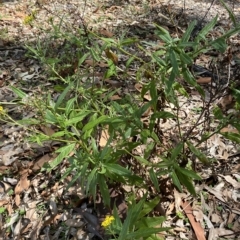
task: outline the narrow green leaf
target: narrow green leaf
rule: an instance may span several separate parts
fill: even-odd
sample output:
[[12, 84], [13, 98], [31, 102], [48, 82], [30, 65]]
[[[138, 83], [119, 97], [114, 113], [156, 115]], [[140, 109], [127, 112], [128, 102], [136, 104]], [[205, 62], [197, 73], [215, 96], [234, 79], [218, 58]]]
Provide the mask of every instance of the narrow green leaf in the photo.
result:
[[68, 85], [60, 95], [58, 98], [58, 99], [55, 105], [55, 110], [59, 109], [58, 108], [62, 103], [68, 92], [69, 92], [73, 85], [73, 83], [72, 83]]
[[203, 89], [199, 86], [189, 70], [186, 68], [184, 69], [183, 69], [182, 73], [185, 81], [191, 85], [192, 86], [196, 88], [196, 89], [203, 98], [205, 95], [205, 93]]
[[195, 40], [199, 41], [197, 40], [205, 39], [205, 37], [213, 28], [216, 24], [218, 17], [218, 15], [210, 21], [204, 28], [200, 31], [195, 39]]
[[73, 144], [70, 144], [66, 146], [60, 148], [55, 152], [59, 153], [60, 151], [60, 154], [51, 162], [50, 163], [50, 169], [47, 170], [47, 172], [49, 172], [63, 161], [64, 158], [68, 157], [68, 155], [72, 152], [75, 147], [75, 143], [71, 143]]
[[47, 108], [45, 115], [45, 119], [47, 123], [57, 123], [58, 121], [58, 120], [54, 114], [48, 109]]
[[72, 99], [68, 100], [66, 105], [65, 112], [66, 116], [68, 116], [70, 112], [74, 109], [74, 102], [76, 101], [76, 97], [73, 97], [75, 98], [70, 98]]
[[114, 203], [113, 211], [113, 215], [115, 219], [116, 225], [120, 227], [121, 230], [122, 228], [122, 222], [119, 216], [119, 213], [117, 207], [116, 209], [116, 204]]
[[234, 120], [233, 118], [232, 121], [229, 123], [238, 130], [239, 133], [240, 131], [240, 123], [238, 118]]
[[134, 61], [135, 57], [133, 56], [129, 58], [126, 63], [126, 68], [129, 68], [130, 64]]
[[156, 33], [163, 41], [167, 43], [171, 43], [172, 41], [172, 39], [168, 31], [162, 27], [161, 27], [156, 24], [154, 25], [156, 26], [158, 30], [157, 29]]
[[179, 170], [175, 168], [176, 172], [176, 174], [179, 180], [182, 184], [183, 185], [186, 187], [190, 194], [191, 193], [195, 198], [196, 194], [195, 189], [193, 185], [192, 180], [184, 174], [182, 172], [178, 171]]
[[[151, 57], [154, 59], [152, 60], [155, 60], [157, 64], [161, 66], [166, 67], [167, 64], [166, 63], [162, 58], [157, 55], [158, 52], [154, 53], [153, 53]], [[161, 55], [163, 55], [162, 53]]]
[[99, 62], [100, 60], [99, 54], [97, 54], [95, 50], [91, 47], [90, 49], [89, 47], [89, 49], [91, 53], [91, 55], [96, 62]]
[[151, 107], [152, 103], [152, 101], [150, 101], [148, 102], [141, 107], [137, 110], [136, 110], [134, 114], [137, 118], [141, 118], [142, 114], [147, 111], [148, 108]]
[[213, 48], [222, 53], [224, 53], [226, 50], [228, 46], [226, 43], [226, 40], [223, 38], [221, 37], [215, 40], [210, 43]]
[[222, 110], [217, 106], [215, 108], [214, 106], [213, 113], [215, 118], [220, 120], [221, 119], [225, 118], [224, 117]]
[[192, 153], [194, 153], [201, 162], [207, 165], [209, 164], [209, 160], [206, 156], [205, 154], [204, 154], [193, 145], [188, 141], [187, 142], [187, 143]]
[[149, 228], [161, 225], [166, 219], [165, 217], [161, 216], [159, 217], [147, 217], [143, 218], [140, 220], [140, 224], [138, 226], [139, 229], [148, 228]]
[[168, 96], [172, 94], [172, 93], [173, 87], [172, 89], [173, 85], [173, 84], [175, 80], [176, 76], [174, 70], [172, 69], [169, 79], [169, 80], [166, 81], [166, 93]]
[[131, 222], [133, 211], [133, 210], [131, 207], [128, 211], [128, 213], [126, 219], [124, 221], [122, 229], [119, 235], [118, 240], [126, 240], [127, 238], [128, 233], [129, 235], [129, 227]]
[[25, 93], [21, 90], [12, 86], [8, 87], [21, 99], [25, 98], [26, 96], [27, 98], [27, 94]]
[[146, 202], [146, 195], [144, 195], [140, 201], [136, 204], [133, 204], [132, 207], [132, 214], [130, 223], [129, 228], [130, 229], [134, 229], [135, 226], [137, 221], [141, 219], [140, 216], [142, 210], [145, 202]]
[[176, 160], [179, 154], [182, 152], [184, 144], [182, 143], [184, 142], [181, 142], [178, 144], [177, 145], [171, 152], [171, 160]]
[[104, 175], [102, 174], [98, 174], [98, 182], [101, 194], [103, 198], [103, 203], [104, 201], [105, 206], [110, 207], [110, 196], [108, 187], [106, 183], [106, 179]]
[[231, 132], [221, 132], [221, 136], [222, 135], [226, 138], [236, 143], [240, 143], [240, 134]]
[[183, 86], [178, 82], [175, 82], [173, 85], [174, 90], [178, 91], [180, 94], [188, 98], [189, 98], [189, 96], [187, 92]]
[[228, 38], [233, 35], [240, 32], [240, 24], [238, 24], [235, 28], [230, 30], [226, 33], [221, 36], [221, 38], [225, 38], [224, 39]]
[[147, 165], [151, 165], [151, 163], [144, 158], [139, 156], [134, 156], [135, 159], [141, 164]]
[[160, 192], [158, 180], [156, 174], [153, 169], [152, 167], [149, 171], [149, 176], [151, 180], [154, 185], [155, 189], [159, 192]]
[[81, 58], [79, 58], [78, 62], [78, 66], [79, 68], [86, 59], [89, 55], [89, 53], [84, 54]]
[[53, 133], [51, 136], [51, 138], [58, 138], [63, 136], [67, 134], [66, 133], [65, 131], [60, 131]]
[[88, 193], [91, 189], [92, 182], [94, 182], [95, 184], [97, 177], [98, 174], [97, 173], [98, 168], [96, 167], [95, 167], [88, 176], [87, 179], [86, 192]]
[[179, 180], [177, 175], [176, 174], [174, 170], [173, 173], [172, 171], [170, 175], [173, 181], [173, 184], [177, 187], [180, 192], [182, 192], [182, 189], [181, 184]]
[[41, 123], [41, 121], [34, 118], [30, 118], [26, 119], [19, 120], [16, 122], [22, 125], [36, 125]]
[[169, 159], [167, 159], [163, 161], [159, 163], [158, 163], [155, 165], [154, 166], [160, 169], [161, 169], [164, 168], [162, 169], [169, 167], [173, 164], [171, 160], [170, 162]]
[[108, 164], [104, 164], [104, 166], [107, 170], [108, 171], [119, 175], [126, 176], [131, 176], [131, 171], [117, 164], [107, 163]]
[[68, 126], [70, 126], [79, 122], [83, 120], [86, 116], [90, 114], [90, 112], [88, 111], [86, 112], [82, 112], [76, 116], [69, 119], [65, 121], [65, 125]]
[[134, 43], [139, 42], [139, 39], [135, 38], [129, 38], [121, 40], [120, 44], [118, 45], [122, 46], [129, 45]]
[[240, 104], [240, 90], [239, 90], [235, 88], [231, 88], [231, 90], [233, 93], [233, 95], [237, 102], [238, 103]]
[[116, 66], [112, 60], [110, 59], [107, 60], [108, 66], [108, 68], [104, 75], [104, 77], [105, 79], [110, 78], [110, 77], [115, 75], [117, 74], [117, 70]]
[[174, 50], [170, 49], [169, 53], [170, 63], [171, 61], [171, 66], [173, 67], [172, 71], [174, 72], [175, 76], [178, 76], [179, 74], [179, 68], [175, 52]]
[[176, 169], [184, 175], [186, 175], [186, 176], [197, 180], [201, 180], [201, 177], [194, 172], [194, 171], [186, 169], [187, 168], [182, 168], [176, 165], [175, 164], [175, 169]]
[[189, 25], [187, 29], [181, 38], [181, 43], [183, 43], [188, 42], [190, 37], [193, 30], [196, 25], [197, 21], [195, 20], [193, 21], [189, 24]]
[[140, 215], [139, 216], [140, 221], [139, 219], [140, 222], [141, 220], [141, 219], [149, 213], [156, 207], [160, 200], [160, 198], [159, 197], [155, 197], [154, 199], [147, 201], [144, 203], [143, 208], [141, 211]]
[[235, 27], [237, 25], [235, 17], [233, 12], [232, 11], [223, 0], [220, 0], [220, 1], [223, 6], [227, 11], [229, 15], [229, 16], [232, 21]]
[[189, 65], [192, 64], [193, 60], [189, 55], [183, 52], [180, 54], [179, 54], [181, 61], [182, 65], [183, 64]]
[[85, 132], [93, 128], [97, 125], [103, 122], [107, 119], [108, 119], [108, 117], [104, 115], [96, 119], [91, 121], [84, 126], [82, 130]]
[[140, 239], [144, 237], [148, 237], [153, 234], [157, 234], [157, 233], [170, 230], [172, 228], [149, 228], [145, 229], [142, 229], [135, 232], [131, 233], [128, 234], [126, 239], [132, 240], [133, 239]]
[[[87, 184], [88, 182], [87, 186], [89, 186], [88, 189], [90, 196], [91, 194], [93, 198], [93, 202], [95, 202], [96, 198], [97, 182], [98, 184], [97, 179], [98, 173], [96, 172], [93, 173], [93, 170], [88, 177]], [[91, 181], [90, 179], [91, 177]]]
[[[66, 190], [67, 192], [72, 185], [73, 187], [73, 185], [81, 176], [81, 172], [77, 172], [73, 177], [69, 184], [67, 186]], [[70, 175], [70, 172], [69, 173]]]

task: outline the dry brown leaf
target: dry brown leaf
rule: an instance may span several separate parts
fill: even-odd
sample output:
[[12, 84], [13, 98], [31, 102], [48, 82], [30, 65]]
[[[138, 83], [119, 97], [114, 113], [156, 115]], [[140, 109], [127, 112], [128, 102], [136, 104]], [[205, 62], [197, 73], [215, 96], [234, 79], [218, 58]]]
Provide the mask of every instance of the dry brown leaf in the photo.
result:
[[239, 131], [235, 128], [230, 125], [228, 125], [228, 127], [223, 128], [219, 131], [222, 133], [226, 132], [233, 133], [239, 133]]
[[32, 169], [33, 171], [37, 171], [40, 170], [44, 163], [48, 162], [54, 159], [56, 157], [54, 156], [49, 155], [51, 154], [47, 154], [43, 156], [34, 163], [34, 165]]
[[42, 126], [40, 127], [44, 134], [48, 136], [52, 136], [55, 132], [53, 129], [47, 126]]
[[33, 229], [30, 234], [30, 238], [31, 240], [35, 240], [39, 239], [38, 236], [42, 226], [42, 221], [41, 219], [38, 221], [34, 222], [32, 229]]
[[219, 174], [218, 175], [222, 177], [236, 189], [240, 189], [240, 182], [237, 181], [230, 176], [226, 176]]
[[201, 222], [203, 221], [203, 213], [201, 209], [200, 208], [196, 209], [194, 208], [193, 212], [194, 218], [195, 216], [196, 221]]
[[98, 9], [101, 9], [102, 5], [98, 6], [92, 11], [92, 13], [96, 13], [100, 10]]
[[23, 152], [23, 149], [21, 148], [16, 148], [15, 150], [13, 146], [12, 149], [8, 149], [8, 151], [3, 151], [3, 150], [1, 151], [2, 157], [2, 161], [5, 166], [7, 166], [13, 163], [13, 162], [18, 158], [13, 156]]
[[37, 203], [39, 202], [35, 201], [30, 201], [24, 204], [28, 205], [27, 206], [26, 209], [26, 213], [25, 217], [31, 220], [31, 222], [38, 220], [38, 215], [36, 209], [37, 211]]
[[108, 48], [106, 48], [105, 51], [105, 53], [108, 59], [112, 60], [115, 65], [119, 64], [118, 63], [118, 56], [114, 53]]
[[[228, 237], [230, 238], [228, 239], [236, 239], [232, 237], [234, 237], [234, 233], [233, 231], [222, 228], [211, 228], [209, 231], [209, 233], [208, 240], [217, 240], [222, 236], [227, 235], [229, 235]], [[229, 234], [233, 234], [231, 235]], [[226, 236], [224, 236], [226, 237], [228, 236]]]
[[87, 65], [92, 66], [96, 66], [97, 64], [97, 62], [95, 60], [91, 59], [87, 59], [87, 61], [86, 59], [84, 63]]
[[118, 95], [114, 95], [109, 98], [109, 99], [113, 101], [123, 99]]
[[5, 199], [1, 200], [0, 201], [0, 207], [1, 207], [9, 203], [9, 200]]
[[[142, 89], [142, 84], [136, 83], [134, 86], [137, 91], [141, 93]], [[150, 101], [151, 101], [151, 97], [148, 91], [143, 97], [145, 100]]]
[[117, 88], [121, 87], [123, 84], [121, 81], [106, 79], [104, 81], [110, 84], [112, 87]]
[[173, 211], [175, 207], [175, 203], [170, 203], [165, 214], [166, 216], [170, 216], [168, 215], [173, 214]]
[[44, 220], [43, 226], [46, 226], [52, 224], [56, 224], [58, 219], [62, 218], [61, 217], [61, 214], [57, 214], [55, 215], [51, 215], [45, 222]]
[[[108, 64], [104, 62], [100, 61], [98, 65], [99, 67], [104, 68], [108, 67]], [[101, 76], [103, 76], [103, 73], [101, 73]]]
[[209, 186], [204, 186], [204, 190], [205, 189], [210, 193], [212, 194], [221, 201], [225, 203], [226, 202], [223, 198], [222, 196], [222, 192], [221, 191], [217, 191], [213, 189], [208, 187]]
[[10, 215], [14, 212], [13, 207], [11, 203], [8, 203], [7, 208], [8, 214]]
[[211, 77], [201, 77], [197, 79], [196, 82], [200, 84], [206, 84], [211, 82]]
[[99, 146], [101, 147], [105, 147], [107, 142], [109, 138], [108, 129], [103, 129], [101, 133], [101, 136], [99, 142]]
[[147, 117], [151, 115], [152, 113], [152, 107], [149, 107], [142, 115], [142, 117]]
[[69, 219], [65, 221], [65, 224], [69, 227], [80, 227], [85, 224], [83, 223], [85, 222], [83, 222], [79, 219]]
[[195, 233], [198, 240], [206, 240], [204, 232], [204, 230], [199, 222], [196, 221], [193, 214], [193, 210], [189, 203], [189, 202], [185, 201], [187, 202], [182, 202], [181, 207], [182, 205], [183, 210], [187, 216], [193, 228]]
[[218, 104], [224, 111], [229, 109], [233, 106], [234, 102], [234, 101], [233, 97], [229, 94], [230, 95], [227, 95], [221, 98]]
[[220, 216], [218, 214], [214, 213], [211, 215], [211, 221], [214, 223], [219, 223], [221, 220]]
[[[7, 172], [5, 171], [9, 171], [10, 168], [11, 170], [11, 167], [5, 166], [0, 166], [0, 173], [3, 174]], [[0, 152], [0, 154], [1, 154], [1, 153]]]
[[19, 181], [15, 188], [15, 202], [18, 207], [20, 203], [20, 195], [24, 190], [28, 190], [28, 189], [30, 185], [30, 181], [28, 179], [29, 169], [24, 169], [21, 174], [20, 180]]
[[208, 216], [207, 217], [204, 213], [203, 217], [205, 221], [206, 226], [210, 229], [210, 228], [214, 228], [214, 227]]
[[180, 208], [182, 200], [180, 193], [175, 189], [174, 190], [174, 199], [176, 212], [182, 211], [181, 210]]
[[99, 32], [100, 34], [109, 38], [112, 38], [114, 34], [111, 32], [105, 29], [101, 29]]

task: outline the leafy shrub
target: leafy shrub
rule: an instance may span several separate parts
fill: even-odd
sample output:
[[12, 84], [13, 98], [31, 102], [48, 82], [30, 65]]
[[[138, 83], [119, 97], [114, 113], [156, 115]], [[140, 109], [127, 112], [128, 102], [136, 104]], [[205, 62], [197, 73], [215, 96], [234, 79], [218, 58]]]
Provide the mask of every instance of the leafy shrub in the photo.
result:
[[[70, 185], [79, 179], [86, 193], [95, 199], [98, 191], [100, 191], [105, 205], [110, 207], [109, 182], [134, 186], [148, 190], [148, 185], [152, 184], [157, 192], [161, 191], [159, 185], [162, 176], [168, 176], [180, 192], [185, 187], [192, 195], [196, 196], [193, 180], [202, 179], [191, 167], [187, 167], [193, 154], [204, 164], [210, 164], [211, 160], [197, 147], [229, 123], [240, 129], [235, 117], [225, 117], [220, 108], [214, 110], [215, 119], [219, 120], [218, 126], [213, 133], [204, 132], [202, 139], [195, 143], [191, 137], [191, 133], [201, 122], [201, 117], [184, 133], [181, 129], [181, 120], [179, 114], [181, 107], [178, 100], [179, 95], [189, 97], [185, 86], [191, 86], [204, 98], [205, 92], [197, 83], [189, 68], [200, 54], [213, 49], [221, 53], [225, 52], [227, 47], [226, 40], [240, 30], [239, 24], [215, 40], [208, 40], [207, 35], [213, 28], [218, 20], [216, 16], [212, 21], [205, 26], [192, 41], [190, 36], [197, 22], [192, 22], [181, 38], [172, 38], [169, 32], [156, 24], [156, 35], [165, 43], [161, 46], [148, 42], [142, 42], [134, 38], [119, 40], [101, 37], [85, 29], [80, 29], [77, 33], [65, 32], [59, 27], [53, 24], [53, 33], [48, 40], [49, 45], [41, 46], [40, 42], [37, 48], [29, 47], [30, 53], [45, 64], [49, 70], [49, 80], [55, 82], [55, 91], [60, 93], [56, 101], [50, 93], [35, 100], [29, 99], [27, 94], [16, 88], [11, 88], [18, 96], [21, 103], [37, 110], [38, 118], [17, 121], [19, 124], [34, 125], [36, 130], [41, 125], [49, 126], [55, 131], [51, 136], [35, 130], [29, 140], [40, 144], [49, 140], [61, 143], [61, 147], [56, 151], [58, 155], [53, 162], [44, 165], [42, 171], [51, 172], [66, 158], [70, 164], [61, 180], [73, 172], [76, 173]], [[162, 228], [155, 228], [157, 221], [164, 221], [163, 217], [154, 217], [150, 218], [146, 215], [152, 210], [160, 199], [146, 202], [147, 194], [141, 201], [129, 203], [128, 216], [122, 224], [114, 207], [114, 220], [109, 231], [119, 239], [137, 239], [141, 236], [145, 239], [150, 236], [155, 239], [153, 234], [167, 229]], [[116, 101], [109, 101], [117, 90], [110, 90], [102, 83], [98, 84], [94, 75], [98, 65], [101, 61], [105, 64], [106, 68], [102, 81], [114, 76], [125, 79], [132, 77], [126, 72], [132, 65], [139, 66], [134, 80], [140, 81], [143, 85], [140, 96], [128, 94], [123, 98]], [[158, 123], [167, 119], [174, 119], [178, 125], [177, 140], [175, 144], [164, 145]], [[54, 56], [50, 56], [48, 51], [52, 38], [61, 46], [62, 52]], [[118, 66], [118, 56], [121, 52], [127, 57], [124, 70]], [[139, 52], [147, 58], [142, 58], [128, 51], [128, 46], [137, 46]], [[152, 112], [149, 116], [149, 125], [143, 122], [142, 117], [149, 108]], [[239, 143], [239, 134], [233, 135], [225, 132], [224, 136]], [[146, 146], [142, 155], [134, 154], [134, 149], [142, 145]], [[100, 146], [99, 141], [103, 133], [107, 135], [105, 144]], [[177, 111], [166, 111], [165, 107], [171, 103]], [[92, 72], [85, 66], [86, 60], [91, 60]], [[150, 159], [153, 154], [157, 155], [159, 162], [155, 163]], [[239, 91], [233, 88], [238, 104], [239, 104]], [[132, 163], [144, 169], [144, 174], [136, 169]], [[156, 154], [157, 147], [164, 149], [161, 155]], [[147, 92], [150, 96], [150, 100], [145, 103], [144, 98]], [[75, 53], [71, 56], [67, 55], [71, 48], [75, 49]], [[147, 46], [156, 47], [154, 52], [147, 50]], [[176, 80], [180, 78], [184, 80], [183, 84]], [[203, 110], [199, 116], [203, 116]]]

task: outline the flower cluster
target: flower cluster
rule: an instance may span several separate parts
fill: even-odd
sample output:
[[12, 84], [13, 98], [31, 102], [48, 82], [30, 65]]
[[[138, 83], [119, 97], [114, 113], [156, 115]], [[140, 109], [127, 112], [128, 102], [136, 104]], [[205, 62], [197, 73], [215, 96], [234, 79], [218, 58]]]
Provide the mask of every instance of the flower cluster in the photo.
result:
[[32, 23], [33, 21], [36, 17], [36, 10], [34, 10], [34, 12], [33, 10], [31, 14], [26, 16], [23, 21], [24, 24], [26, 25]]
[[109, 226], [112, 222], [113, 220], [114, 222], [114, 217], [112, 216], [106, 216], [105, 220], [102, 222], [101, 226], [103, 226], [105, 228]]

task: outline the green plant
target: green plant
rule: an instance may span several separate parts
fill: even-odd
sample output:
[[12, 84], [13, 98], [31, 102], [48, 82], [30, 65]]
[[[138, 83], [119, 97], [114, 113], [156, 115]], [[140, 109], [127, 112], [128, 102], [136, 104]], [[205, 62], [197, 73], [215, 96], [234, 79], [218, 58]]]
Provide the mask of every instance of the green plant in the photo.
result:
[[[29, 107], [35, 110], [37, 117], [16, 121], [8, 118], [16, 124], [24, 124], [31, 131], [31, 126], [35, 127], [29, 140], [41, 144], [49, 140], [58, 142], [61, 146], [55, 151], [58, 155], [53, 161], [43, 166], [42, 171], [51, 172], [59, 166], [64, 159], [68, 159], [69, 165], [62, 177], [62, 182], [69, 174], [76, 173], [70, 182], [69, 187], [77, 181], [81, 183], [82, 189], [95, 200], [97, 193], [101, 193], [105, 205], [110, 208], [109, 184], [125, 184], [147, 190], [150, 183], [157, 192], [161, 191], [159, 186], [163, 176], [167, 176], [180, 192], [185, 188], [195, 197], [194, 180], [202, 179], [193, 169], [191, 165], [193, 156], [197, 157], [203, 164], [207, 165], [211, 164], [211, 160], [199, 148], [208, 138], [217, 133], [225, 126], [230, 123], [240, 130], [237, 120], [231, 116], [225, 116], [219, 107], [213, 109], [214, 119], [218, 121], [218, 125], [211, 133], [204, 129], [201, 138], [197, 142], [193, 139], [192, 132], [200, 125], [204, 125], [208, 120], [202, 121], [202, 117], [211, 108], [204, 105], [196, 109], [199, 114], [198, 119], [185, 131], [181, 128], [182, 120], [180, 116], [181, 106], [178, 100], [179, 96], [189, 97], [185, 84], [196, 90], [204, 101], [204, 91], [197, 83], [193, 74], [189, 69], [199, 55], [213, 49], [221, 53], [227, 49], [226, 39], [240, 31], [240, 24], [234, 27], [215, 40], [209, 40], [207, 36], [217, 22], [217, 16], [203, 28], [195, 38], [191, 40], [191, 34], [197, 22], [192, 22], [181, 38], [173, 38], [167, 30], [160, 26], [156, 25], [156, 34], [163, 44], [159, 45], [133, 38], [121, 38], [117, 40], [110, 38], [103, 38], [85, 28], [76, 30], [74, 34], [68, 30], [63, 30], [61, 24], [56, 24], [52, 21], [53, 32], [49, 35], [49, 41], [43, 44], [39, 41], [36, 48], [28, 46], [29, 54], [40, 60], [49, 69], [49, 80], [56, 83], [54, 91], [60, 93], [55, 100], [49, 92], [40, 96], [30, 97], [19, 88], [12, 87], [12, 91], [19, 97], [19, 104]], [[124, 222], [120, 221], [115, 207], [113, 216], [107, 229], [109, 233], [117, 239], [138, 239], [140, 236], [146, 238], [162, 230], [162, 228], [155, 228], [157, 221], [161, 223], [165, 220], [160, 217], [151, 217], [146, 216], [153, 209], [152, 205], [146, 212], [144, 207], [155, 203], [155, 199], [151, 201], [148, 194], [140, 202], [130, 201], [127, 217]], [[115, 101], [109, 100], [118, 90], [110, 89], [103, 82], [114, 77], [124, 80], [133, 78], [127, 72], [132, 65], [139, 66], [134, 79], [143, 85], [140, 95], [133, 96], [127, 93], [122, 99]], [[164, 144], [160, 124], [168, 119], [174, 119], [176, 123], [175, 141], [169, 141], [168, 145]], [[101, 63], [106, 67], [100, 83], [96, 82], [96, 71]], [[146, 58], [141, 58], [127, 50], [129, 46], [135, 46]], [[118, 53], [124, 54], [127, 59], [124, 68], [118, 66]], [[39, 130], [42, 124], [54, 130], [52, 134], [45, 134]], [[234, 141], [240, 141], [239, 135], [223, 133], [224, 136]], [[141, 118], [150, 110], [149, 123], [145, 124]], [[142, 145], [146, 146], [142, 154], [137, 154], [133, 151]], [[55, 47], [62, 50], [55, 52], [51, 51], [53, 39]], [[107, 136], [104, 144], [100, 144], [103, 133]], [[238, 104], [239, 92], [233, 87]], [[173, 105], [173, 111], [166, 110], [166, 105]], [[155, 154], [159, 161], [154, 163], [151, 157]], [[71, 56], [67, 54], [72, 48], [76, 50]], [[85, 65], [87, 60], [91, 62], [91, 67]], [[149, 50], [146, 46], [154, 47], [155, 51]], [[148, 101], [144, 100], [147, 93], [150, 97]], [[184, 85], [176, 80], [183, 79]], [[2, 111], [2, 116], [8, 117], [6, 113]], [[145, 170], [139, 172], [138, 166]], [[161, 153], [156, 152], [161, 147]]]
[[12, 189], [11, 188], [8, 192], [9, 197], [10, 196], [14, 194], [14, 190]]
[[[162, 93], [164, 96], [163, 101], [171, 101], [179, 111], [180, 106], [177, 100], [177, 93], [188, 96], [186, 90], [175, 79], [181, 76], [203, 96], [204, 92], [196, 82], [188, 67], [201, 52], [205, 52], [212, 48], [223, 52], [226, 47], [224, 43], [226, 38], [239, 31], [239, 26], [213, 41], [207, 41], [206, 36], [216, 23], [218, 18], [214, 18], [209, 24], [204, 27], [194, 41], [189, 41], [195, 22], [191, 23], [181, 39], [173, 39], [166, 30], [158, 25], [156, 33], [165, 43], [159, 50], [151, 54], [147, 52], [152, 58], [150, 64], [126, 52], [122, 47], [137, 42], [133, 38], [116, 43], [113, 39], [100, 38], [105, 44], [101, 47], [94, 45], [90, 48], [86, 45], [85, 50], [89, 50], [80, 59], [79, 65], [90, 55], [96, 62], [101, 60], [101, 52], [113, 47], [130, 56], [126, 68], [133, 60], [140, 61], [145, 72], [148, 66], [154, 66], [155, 72], [150, 74], [151, 80], [144, 84], [141, 94], [142, 97], [148, 90], [152, 100], [139, 108], [134, 99], [127, 96], [124, 102], [114, 102], [109, 105], [108, 98], [114, 93], [108, 93], [104, 87], [99, 89], [92, 85], [83, 89], [78, 83], [70, 78], [63, 79], [55, 70], [55, 60], [51, 61], [45, 56], [40, 56], [37, 50], [30, 49], [34, 54], [44, 60], [62, 81], [68, 84], [55, 103], [48, 94], [46, 102], [42, 102], [42, 108], [38, 106], [41, 121], [51, 125], [58, 129], [53, 135], [47, 136], [41, 133], [34, 136], [30, 139], [39, 143], [48, 140], [57, 140], [66, 144], [57, 150], [59, 156], [45, 168], [49, 172], [73, 151], [76, 153], [70, 159], [71, 165], [64, 177], [74, 169], [78, 172], [73, 181], [79, 178], [87, 179], [86, 191], [95, 196], [98, 185], [103, 195], [105, 204], [109, 205], [109, 198], [106, 181], [114, 181], [139, 185], [144, 187], [142, 179], [127, 168], [121, 166], [118, 162], [125, 154], [130, 155], [142, 164], [150, 167], [151, 180], [157, 189], [157, 176], [163, 174], [163, 168], [168, 172], [177, 188], [182, 191], [181, 185], [187, 186], [188, 191], [195, 195], [195, 191], [191, 179], [201, 179], [194, 171], [185, 169], [179, 160], [187, 163], [190, 152], [194, 153], [206, 165], [209, 161], [206, 156], [197, 149], [191, 142], [187, 141], [196, 124], [189, 130], [187, 135], [182, 135], [178, 116], [170, 112], [163, 111], [158, 105], [159, 100], [158, 89], [163, 89]], [[155, 131], [156, 121], [168, 118], [176, 118], [179, 129], [179, 143], [170, 150], [167, 157], [162, 157], [162, 163], [152, 164], [146, 159], [156, 145], [161, 143]], [[141, 144], [146, 142], [150, 138], [156, 143], [150, 145], [144, 157], [135, 156], [131, 154], [132, 150]], [[108, 129], [109, 138], [104, 148], [99, 148], [96, 138], [96, 134], [104, 129]], [[107, 62], [109, 67], [105, 76], [110, 77], [119, 73], [110, 54], [109, 59], [104, 58]], [[141, 115], [150, 107], [154, 110], [150, 118], [150, 125], [146, 128], [141, 121]], [[221, 116], [222, 122], [213, 134], [219, 131], [229, 121]], [[140, 133], [140, 142], [129, 142], [129, 139]], [[75, 37], [70, 41], [77, 45], [83, 46]], [[13, 89], [21, 97], [26, 96], [18, 90]], [[70, 35], [65, 35], [66, 39], [70, 40]], [[212, 135], [207, 135], [202, 142]], [[184, 143], [188, 143], [188, 151]], [[157, 81], [160, 75], [161, 81]], [[34, 125], [37, 119], [33, 119]], [[70, 94], [75, 96], [69, 98]], [[143, 50], [140, 44], [139, 49]], [[217, 117], [217, 110], [214, 115]], [[77, 96], [81, 96], [81, 101]], [[110, 145], [114, 143], [114, 148]]]
[[6, 208], [4, 207], [0, 207], [0, 214], [3, 214], [6, 210]]
[[146, 196], [137, 203], [135, 202], [134, 197], [129, 206], [128, 214], [123, 224], [118, 215], [116, 207], [115, 207], [113, 212], [113, 216], [108, 216], [102, 224], [105, 229], [109, 235], [113, 237], [112, 239], [116, 239], [120, 240], [127, 239], [132, 240], [136, 239], [136, 240], [141, 238], [150, 240], [155, 239], [162, 240], [156, 234], [163, 231], [166, 231], [171, 228], [166, 228], [156, 227], [161, 225], [166, 218], [162, 216], [158, 217], [146, 217], [146, 215], [152, 211], [154, 207], [158, 204], [159, 200], [160, 199], [156, 198], [150, 201], [146, 202]]
[[18, 211], [20, 216], [21, 214], [22, 216], [25, 215], [26, 211], [25, 209], [19, 209]]

